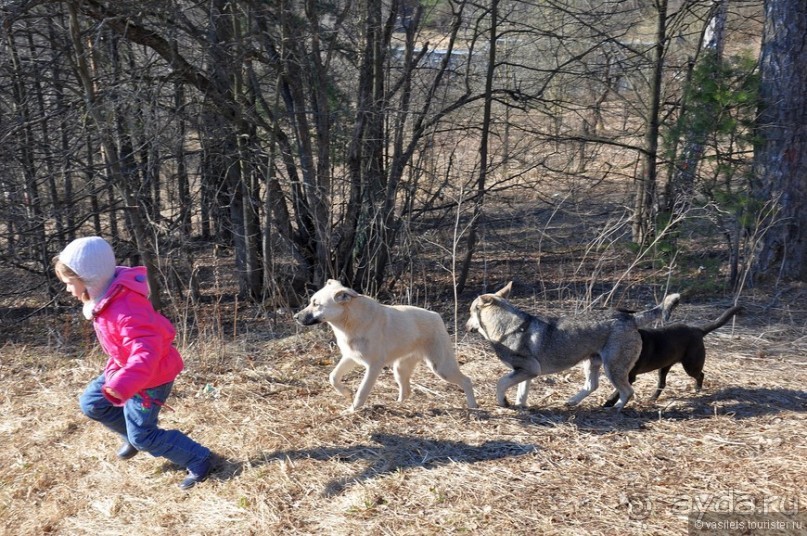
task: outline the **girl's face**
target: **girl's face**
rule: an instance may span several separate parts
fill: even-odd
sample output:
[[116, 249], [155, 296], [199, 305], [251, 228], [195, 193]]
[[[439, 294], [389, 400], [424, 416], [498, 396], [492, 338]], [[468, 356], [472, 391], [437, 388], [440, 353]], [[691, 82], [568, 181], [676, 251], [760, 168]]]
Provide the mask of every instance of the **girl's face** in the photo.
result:
[[83, 302], [89, 298], [85, 284], [80, 279], [73, 277], [67, 277], [61, 274], [57, 274], [59, 279], [65, 284], [67, 292], [79, 300]]

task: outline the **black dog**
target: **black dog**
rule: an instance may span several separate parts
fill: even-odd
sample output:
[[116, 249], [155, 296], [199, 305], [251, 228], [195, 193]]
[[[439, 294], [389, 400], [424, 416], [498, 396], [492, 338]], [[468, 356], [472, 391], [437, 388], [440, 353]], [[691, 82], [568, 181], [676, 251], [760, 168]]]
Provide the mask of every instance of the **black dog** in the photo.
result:
[[[705, 362], [704, 336], [722, 326], [743, 308], [735, 305], [727, 310], [713, 323], [703, 327], [690, 326], [683, 324], [676, 324], [654, 329], [638, 329], [642, 339], [642, 349], [638, 360], [629, 373], [629, 380], [632, 385], [637, 375], [658, 370], [658, 379], [657, 390], [650, 400], [655, 402], [666, 385], [666, 376], [673, 365], [680, 362], [688, 375], [696, 380], [696, 392], [701, 390], [704, 377], [702, 370]], [[612, 407], [619, 398], [619, 391], [613, 393], [603, 407]]]

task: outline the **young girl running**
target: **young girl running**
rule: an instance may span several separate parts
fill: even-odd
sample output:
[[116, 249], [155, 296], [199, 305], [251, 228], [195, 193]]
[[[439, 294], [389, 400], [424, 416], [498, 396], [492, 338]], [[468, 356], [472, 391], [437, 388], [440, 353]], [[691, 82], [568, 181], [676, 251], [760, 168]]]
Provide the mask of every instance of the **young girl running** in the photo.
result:
[[179, 431], [158, 428], [158, 416], [171, 391], [174, 379], [183, 368], [183, 360], [173, 344], [175, 330], [169, 320], [154, 310], [148, 298], [149, 292], [145, 267], [116, 267], [113, 248], [101, 237], [84, 237], [72, 241], [54, 260], [55, 272], [68, 291], [82, 302], [84, 316], [93, 323], [100, 345], [109, 357], [103, 373], [91, 381], [79, 399], [81, 409], [86, 416], [101, 423], [122, 436], [124, 441], [117, 454], [120, 459], [127, 460], [142, 450], [156, 457], [163, 457], [188, 470], [187, 475], [179, 485], [180, 489], [188, 489], [207, 478], [211, 470], [211, 451]]

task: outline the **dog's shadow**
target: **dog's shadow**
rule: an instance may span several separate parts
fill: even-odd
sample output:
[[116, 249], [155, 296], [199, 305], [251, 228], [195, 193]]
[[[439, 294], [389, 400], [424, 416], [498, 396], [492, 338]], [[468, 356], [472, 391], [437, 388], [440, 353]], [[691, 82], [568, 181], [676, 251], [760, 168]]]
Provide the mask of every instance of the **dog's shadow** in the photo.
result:
[[[338, 495], [352, 483], [366, 481], [399, 471], [415, 468], [431, 469], [452, 463], [473, 463], [517, 457], [535, 452], [538, 448], [535, 444], [514, 442], [502, 439], [489, 441], [476, 446], [461, 442], [381, 433], [371, 435], [372, 444], [363, 444], [284, 450], [261, 453], [247, 462], [221, 461], [215, 469], [215, 479], [226, 480], [236, 477], [248, 466], [254, 467], [275, 461], [308, 459], [325, 462], [361, 463], [361, 468], [353, 475], [332, 480], [326, 484], [322, 494], [327, 497]], [[664, 397], [654, 404], [630, 404], [619, 414], [613, 414], [611, 410], [593, 405], [583, 405], [572, 408], [543, 407], [537, 406], [515, 411], [514, 416], [527, 427], [549, 427], [568, 423], [587, 433], [604, 434], [616, 431], [642, 431], [648, 422], [662, 420], [681, 420], [707, 419], [723, 415], [739, 420], [791, 412], [807, 412], [807, 392], [788, 389], [733, 387], [710, 393], [694, 394], [673, 398]], [[476, 409], [478, 420], [495, 420], [502, 417], [502, 410], [489, 411]]]
[[528, 426], [554, 425], [563, 422], [573, 424], [583, 430], [594, 432], [641, 430], [646, 422], [662, 420], [699, 420], [713, 418], [717, 416], [729, 416], [738, 420], [749, 419], [788, 412], [807, 412], [807, 392], [781, 388], [764, 388], [730, 387], [711, 393], [685, 395], [679, 398], [662, 398], [654, 403], [643, 403], [639, 401], [627, 405], [620, 414], [613, 414], [609, 409], [589, 406], [585, 407], [555, 409], [543, 408], [528, 408], [519, 412], [519, 418]]
[[677, 405], [667, 418], [675, 418], [680, 414], [680, 418], [705, 418], [716, 415], [727, 415], [739, 420], [788, 412], [807, 412], [807, 392], [790, 389], [778, 388], [764, 388], [732, 387], [722, 389], [713, 393], [708, 393], [700, 395], [695, 394], [691, 398], [677, 401], [684, 403]]
[[[460, 442], [383, 433], [371, 434], [372, 444], [363, 444], [277, 451], [264, 453], [249, 462], [252, 466], [274, 461], [306, 459], [325, 462], [334, 461], [361, 464], [361, 468], [353, 475], [332, 480], [326, 485], [321, 495], [328, 497], [340, 494], [349, 485], [369, 480], [400, 471], [415, 468], [431, 469], [452, 463], [464, 463], [469, 464], [525, 455], [533, 452], [538, 448], [533, 444], [524, 444], [511, 441], [499, 440], [488, 441], [477, 446]], [[231, 468], [234, 477], [242, 468]]]

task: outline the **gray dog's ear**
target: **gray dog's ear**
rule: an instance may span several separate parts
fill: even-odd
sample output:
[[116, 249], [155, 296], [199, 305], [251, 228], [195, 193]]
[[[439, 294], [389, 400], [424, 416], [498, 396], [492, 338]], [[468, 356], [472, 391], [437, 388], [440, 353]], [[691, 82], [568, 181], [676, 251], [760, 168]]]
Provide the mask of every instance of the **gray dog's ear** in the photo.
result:
[[481, 307], [486, 307], [494, 303], [495, 299], [495, 295], [491, 294], [485, 294], [478, 297], [479, 302]]
[[357, 292], [351, 289], [343, 289], [335, 293], [334, 297], [334, 301], [338, 303], [344, 303], [349, 301], [358, 296]]
[[512, 286], [513, 282], [511, 280], [507, 285], [495, 293], [495, 295], [503, 298], [507, 298], [508, 297], [511, 290], [512, 290]]

